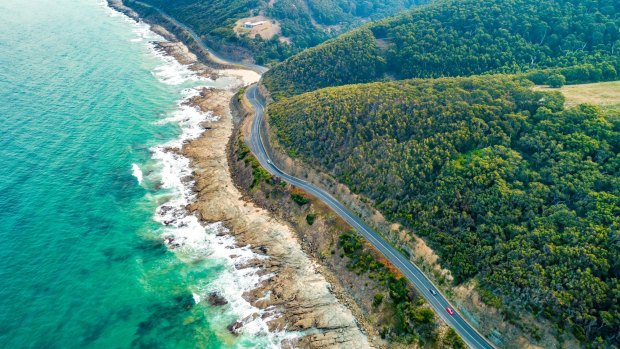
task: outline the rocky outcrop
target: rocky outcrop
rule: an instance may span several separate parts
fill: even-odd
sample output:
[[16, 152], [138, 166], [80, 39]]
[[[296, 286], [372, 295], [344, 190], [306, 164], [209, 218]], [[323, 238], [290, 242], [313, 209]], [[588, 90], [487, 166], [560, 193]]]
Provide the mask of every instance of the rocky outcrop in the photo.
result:
[[[297, 332], [301, 335], [290, 344], [296, 347], [319, 348], [360, 348], [371, 347], [366, 337], [359, 328], [351, 311], [341, 304], [331, 292], [325, 278], [317, 272], [314, 264], [302, 250], [291, 228], [285, 224], [274, 219], [269, 212], [245, 200], [233, 183], [229, 172], [226, 147], [233, 130], [229, 102], [233, 95], [231, 91], [210, 90], [203, 93], [196, 104], [218, 112], [220, 120], [208, 123], [209, 130], [200, 138], [184, 146], [184, 154], [191, 159], [195, 173], [197, 200], [189, 209], [194, 211], [206, 222], [224, 221], [240, 246], [251, 245], [257, 254], [269, 257], [252, 261], [241, 267], [259, 267], [262, 274], [271, 276], [258, 287], [244, 295], [250, 303], [260, 309], [275, 309], [280, 316], [268, 321], [271, 331], [284, 330]], [[231, 324], [233, 331], [238, 331], [241, 324]]]
[[224, 297], [219, 294], [215, 292], [212, 293], [208, 295], [207, 301], [213, 306], [219, 306], [228, 304], [228, 302]]
[[[284, 223], [278, 221], [268, 212], [243, 199], [241, 194], [233, 184], [228, 164], [227, 147], [233, 128], [233, 124], [229, 105], [237, 85], [227, 90], [205, 89], [198, 95], [190, 99], [189, 103], [206, 112], [211, 112], [220, 117], [217, 121], [209, 121], [204, 124], [206, 131], [202, 136], [184, 145], [182, 152], [191, 160], [196, 186], [196, 201], [187, 207], [205, 222], [223, 222], [239, 246], [250, 246], [259, 257], [236, 268], [256, 268], [261, 275], [265, 276], [263, 282], [244, 294], [244, 299], [261, 311], [230, 324], [229, 331], [236, 334], [242, 332], [244, 324], [259, 316], [264, 317], [271, 331], [285, 331], [298, 335], [288, 336], [284, 347], [321, 348], [366, 348], [371, 347], [351, 312], [330, 291], [330, 285], [318, 271], [312, 261], [302, 250], [291, 228]], [[261, 77], [254, 71], [238, 69], [234, 66], [205, 60], [206, 53], [183, 34], [184, 39], [189, 40], [189, 48], [172, 34], [184, 30], [173, 22], [159, 22], [153, 19], [157, 14], [152, 13], [148, 20], [152, 29], [168, 41], [155, 43], [157, 49], [186, 65], [200, 76], [213, 79], [232, 76], [245, 83], [256, 82]], [[108, 0], [110, 6], [139, 21], [139, 14], [119, 0]], [[221, 306], [227, 302], [220, 294], [208, 294], [206, 301], [213, 306]], [[165, 243], [173, 249], [179, 244], [172, 238], [167, 238]]]

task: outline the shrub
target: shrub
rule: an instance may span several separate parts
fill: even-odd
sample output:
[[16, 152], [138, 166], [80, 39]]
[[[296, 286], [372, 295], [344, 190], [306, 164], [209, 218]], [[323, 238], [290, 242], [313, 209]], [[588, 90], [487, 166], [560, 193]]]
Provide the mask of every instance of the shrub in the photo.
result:
[[554, 74], [548, 78], [548, 83], [550, 87], [555, 88], [559, 88], [565, 85], [566, 83], [566, 79], [563, 75], [559, 74]]
[[258, 160], [252, 155], [246, 156], [245, 163], [250, 164], [252, 168], [253, 181], [249, 188], [253, 188], [261, 182], [264, 181], [271, 181], [272, 177], [260, 164]]
[[383, 294], [379, 293], [378, 293], [374, 295], [373, 302], [373, 306], [379, 306], [382, 302], [384, 297]]
[[306, 195], [303, 191], [296, 189], [291, 192], [291, 199], [299, 205], [302, 206], [310, 202], [309, 198]]

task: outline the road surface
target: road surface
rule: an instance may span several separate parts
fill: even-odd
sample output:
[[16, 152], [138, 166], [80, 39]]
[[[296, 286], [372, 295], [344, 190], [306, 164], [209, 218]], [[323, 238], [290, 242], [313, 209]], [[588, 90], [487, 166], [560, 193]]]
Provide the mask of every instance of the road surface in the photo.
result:
[[[261, 134], [261, 125], [263, 117], [264, 106], [258, 97], [256, 86], [250, 86], [246, 92], [246, 96], [255, 109], [255, 117], [252, 125], [249, 146], [251, 150], [265, 169], [272, 174], [320, 199], [353, 227], [390, 261], [416, 288], [443, 320], [456, 331], [459, 336], [472, 348], [479, 349], [490, 349], [495, 347], [475, 330], [459, 313], [449, 302], [446, 298], [433, 284], [420, 269], [401, 254], [382, 237], [342, 204], [325, 191], [304, 180], [292, 176], [284, 172], [274, 164], [265, 148], [269, 138], [263, 138]], [[448, 314], [446, 307], [450, 307], [456, 311], [453, 315]], [[430, 290], [436, 291], [434, 296]]]

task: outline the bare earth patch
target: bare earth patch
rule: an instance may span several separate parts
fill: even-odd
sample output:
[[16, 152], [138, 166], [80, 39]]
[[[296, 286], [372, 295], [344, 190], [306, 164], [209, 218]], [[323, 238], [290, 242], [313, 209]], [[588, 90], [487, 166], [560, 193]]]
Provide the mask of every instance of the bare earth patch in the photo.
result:
[[292, 39], [288, 37], [286, 37], [280, 36], [278, 40], [279, 40], [279, 42], [288, 44], [292, 44]]
[[[281, 34], [281, 30], [280, 23], [270, 18], [261, 15], [261, 16], [250, 17], [241, 19], [237, 21], [233, 31], [239, 36], [246, 35], [253, 38], [257, 35], [266, 40], [270, 40], [273, 36]], [[261, 23], [251, 28], [245, 28], [243, 24], [247, 22], [256, 23]]]

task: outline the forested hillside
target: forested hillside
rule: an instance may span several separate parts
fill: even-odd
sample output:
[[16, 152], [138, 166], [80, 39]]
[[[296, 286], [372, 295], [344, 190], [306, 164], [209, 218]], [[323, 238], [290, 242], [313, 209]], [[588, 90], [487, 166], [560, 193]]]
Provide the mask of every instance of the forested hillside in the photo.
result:
[[411, 80], [329, 88], [288, 98], [268, 106], [270, 122], [280, 143], [294, 156], [323, 168], [353, 190], [373, 200], [376, 207], [392, 220], [399, 221], [427, 239], [440, 256], [442, 264], [451, 270], [458, 283], [477, 277], [485, 301], [507, 309], [526, 311], [557, 324], [558, 331], [569, 330], [581, 340], [597, 347], [620, 343], [620, 128], [620, 121], [607, 116], [597, 107], [585, 106], [564, 110], [561, 94], [531, 90], [529, 81], [507, 76]]
[[[349, 51], [374, 52], [378, 44], [381, 54], [376, 56], [376, 65], [385, 62], [384, 68], [360, 79], [355, 71], [361, 67], [354, 55], [337, 57], [340, 70], [323, 81], [321, 86], [332, 86], [381, 79], [386, 76], [397, 78], [419, 78], [449, 76], [466, 76], [484, 73], [514, 73], [550, 67], [569, 67], [579, 64], [581, 73], [565, 76], [568, 82], [598, 81], [615, 79], [620, 68], [620, 2], [612, 0], [437, 0], [427, 5], [414, 8], [401, 15], [370, 24], [361, 30], [371, 31], [376, 42], [369, 40], [358, 43], [339, 38], [324, 44], [317, 50], [305, 51], [276, 67], [265, 76], [265, 85], [278, 96], [316, 89], [316, 82], [307, 78], [330, 69], [334, 62], [331, 56], [321, 57], [322, 53], [335, 50], [330, 46], [350, 45]], [[295, 81], [296, 87], [290, 90], [289, 81]], [[312, 66], [300, 65], [299, 62], [313, 62]], [[547, 76], [537, 82], [545, 83]]]
[[[240, 47], [250, 52], [258, 62], [264, 64], [274, 60], [281, 60], [306, 48], [311, 47], [356, 27], [370, 20], [376, 20], [392, 15], [421, 3], [425, 3], [430, 0], [277, 0], [273, 1], [261, 0], [179, 0], [175, 1], [157, 0], [124, 0], [130, 7], [132, 2], [139, 1], [158, 7], [176, 19], [189, 26], [210, 45], [219, 50], [230, 53]], [[261, 14], [281, 23], [281, 36], [290, 39], [289, 43], [280, 41], [278, 35], [268, 40], [245, 36], [239, 37], [233, 30], [236, 20]]]
[[[305, 92], [306, 88], [312, 90], [328, 86], [331, 84], [342, 85], [352, 79], [359, 82], [367, 82], [372, 81], [379, 71], [383, 69], [384, 62], [379, 55], [376, 43], [371, 31], [367, 29], [362, 29], [344, 35], [326, 45], [322, 45], [306, 50], [308, 54], [295, 56], [287, 62], [298, 67], [296, 79], [286, 79], [279, 81], [279, 89], [274, 92], [274, 97], [282, 91], [286, 91], [283, 95], [291, 95]], [[347, 60], [356, 61], [356, 69], [351, 70]], [[315, 66], [321, 66], [326, 62], [331, 62], [322, 69], [316, 70]], [[264, 82], [269, 85], [269, 75], [266, 75]], [[304, 81], [305, 88], [301, 88], [300, 81]], [[343, 70], [350, 72], [346, 76], [342, 74]]]

